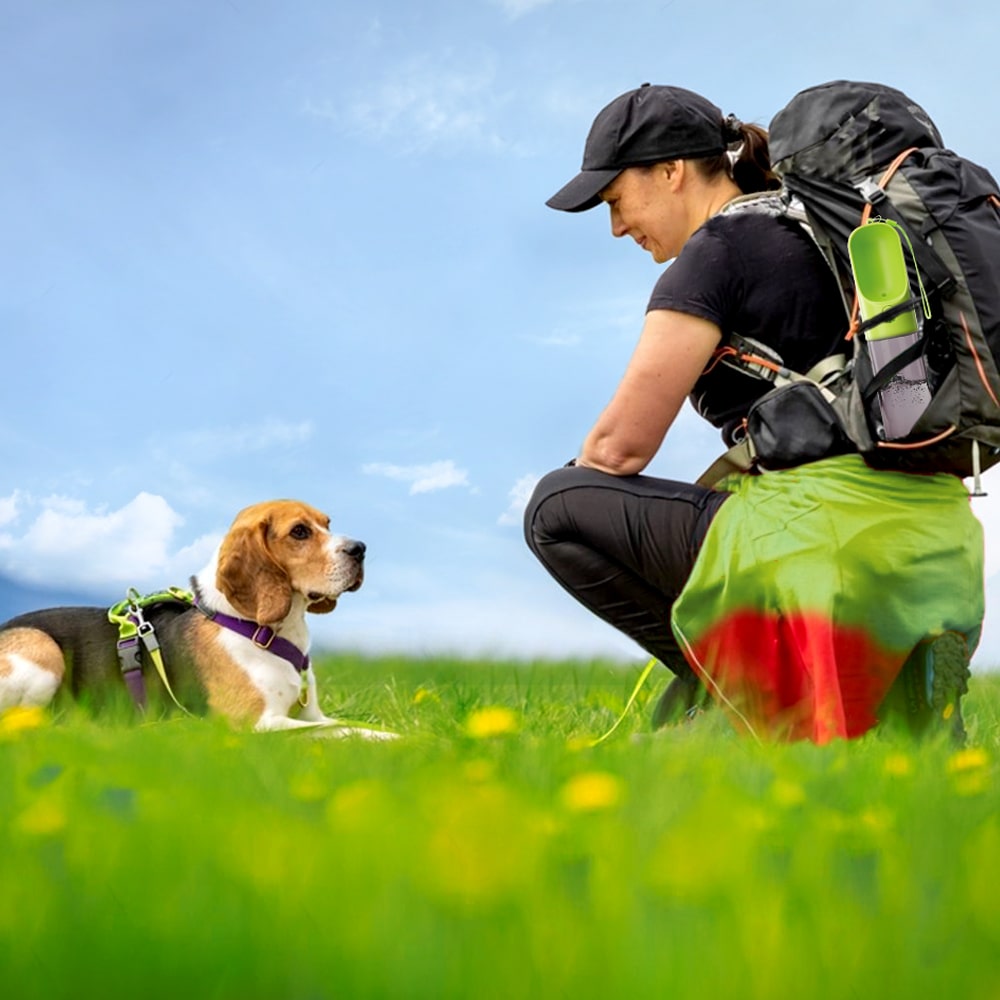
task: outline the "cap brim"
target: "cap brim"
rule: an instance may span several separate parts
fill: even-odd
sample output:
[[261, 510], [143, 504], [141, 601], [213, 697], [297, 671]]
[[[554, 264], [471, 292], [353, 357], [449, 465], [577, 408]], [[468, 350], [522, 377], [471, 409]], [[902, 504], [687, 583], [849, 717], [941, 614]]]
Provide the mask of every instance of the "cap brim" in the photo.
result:
[[554, 209], [570, 212], [581, 212], [601, 204], [600, 193], [621, 173], [624, 168], [602, 170], [585, 170], [581, 172], [547, 201], [546, 205]]

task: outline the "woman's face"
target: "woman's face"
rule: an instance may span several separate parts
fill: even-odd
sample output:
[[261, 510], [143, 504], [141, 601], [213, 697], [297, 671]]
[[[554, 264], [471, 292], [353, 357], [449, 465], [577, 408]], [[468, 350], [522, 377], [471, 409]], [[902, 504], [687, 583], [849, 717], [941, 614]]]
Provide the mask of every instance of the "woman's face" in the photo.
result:
[[601, 193], [601, 198], [609, 205], [612, 232], [615, 237], [630, 236], [660, 264], [677, 257], [688, 236], [684, 206], [680, 197], [679, 162], [675, 162], [627, 168]]

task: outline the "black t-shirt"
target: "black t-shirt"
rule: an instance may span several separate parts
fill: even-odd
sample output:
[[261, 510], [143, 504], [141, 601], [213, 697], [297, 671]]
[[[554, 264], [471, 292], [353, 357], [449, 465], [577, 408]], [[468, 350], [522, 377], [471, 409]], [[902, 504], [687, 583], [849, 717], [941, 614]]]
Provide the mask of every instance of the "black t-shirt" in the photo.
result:
[[[718, 325], [725, 339], [732, 333], [757, 340], [777, 351], [787, 368], [803, 373], [827, 356], [842, 349], [848, 321], [836, 279], [808, 234], [793, 220], [751, 211], [714, 215], [691, 236], [676, 259], [659, 278], [649, 301], [648, 310], [667, 309], [697, 316]], [[698, 412], [722, 431], [727, 444], [732, 444], [731, 433], [741, 422], [753, 401], [770, 388], [768, 382], [719, 363], [698, 380], [689, 398]]]

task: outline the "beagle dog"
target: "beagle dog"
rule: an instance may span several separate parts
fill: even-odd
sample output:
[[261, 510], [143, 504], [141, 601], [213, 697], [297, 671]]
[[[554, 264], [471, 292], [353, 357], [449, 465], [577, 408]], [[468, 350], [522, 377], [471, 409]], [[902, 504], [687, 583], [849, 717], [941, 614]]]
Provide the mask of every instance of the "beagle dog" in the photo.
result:
[[[61, 689], [77, 699], [100, 705], [128, 687], [142, 705], [148, 680], [150, 701], [165, 706], [172, 697], [184, 708], [203, 708], [258, 731], [330, 726], [331, 734], [390, 739], [393, 734], [341, 725], [323, 713], [318, 702], [315, 676], [308, 660], [309, 637], [305, 613], [330, 613], [343, 593], [357, 590], [363, 582], [365, 544], [330, 532], [328, 515], [300, 501], [278, 500], [252, 505], [239, 513], [206, 567], [192, 579], [194, 601], [163, 601], [137, 612], [144, 649], [141, 662], [137, 644], [129, 669], [119, 653], [120, 634], [105, 608], [56, 608], [25, 613], [0, 626], [0, 712], [13, 706], [47, 706]], [[149, 669], [157, 643], [164, 674]], [[134, 680], [141, 686], [141, 697], [135, 694]]]

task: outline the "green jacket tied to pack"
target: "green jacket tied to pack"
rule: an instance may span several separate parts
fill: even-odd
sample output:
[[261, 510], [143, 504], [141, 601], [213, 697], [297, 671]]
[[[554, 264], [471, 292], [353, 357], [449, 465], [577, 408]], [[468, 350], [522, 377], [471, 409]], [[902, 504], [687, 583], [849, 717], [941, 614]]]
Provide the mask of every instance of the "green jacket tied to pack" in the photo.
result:
[[870, 469], [857, 454], [839, 456], [768, 474], [733, 477], [733, 493], [712, 521], [691, 576], [672, 610], [672, 628], [690, 665], [738, 725], [756, 735], [823, 742], [862, 735], [877, 723], [881, 705], [906, 661], [925, 639], [952, 633], [970, 655], [979, 641], [984, 612], [982, 529], [961, 480], [949, 474], [921, 475]]

